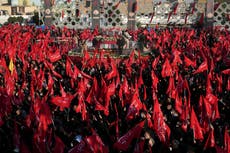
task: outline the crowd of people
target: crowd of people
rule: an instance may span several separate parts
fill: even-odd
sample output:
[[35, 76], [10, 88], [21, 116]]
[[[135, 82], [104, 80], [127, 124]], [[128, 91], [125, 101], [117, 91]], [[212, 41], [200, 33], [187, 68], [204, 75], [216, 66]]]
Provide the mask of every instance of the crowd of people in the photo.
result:
[[[76, 31], [65, 29], [58, 30], [54, 28], [42, 30], [30, 26], [8, 25], [0, 28], [0, 147], [2, 153], [14, 152], [29, 153], [76, 153], [80, 152], [87, 153], [129, 152], [140, 153], [152, 152], [157, 153], [172, 152], [179, 153], [183, 152], [192, 153], [204, 152], [213, 153], [230, 153], [229, 127], [230, 95], [230, 32], [224, 29], [190, 29], [186, 28], [158, 29], [139, 29], [135, 31], [128, 31], [133, 40], [141, 42], [146, 47], [150, 48], [151, 52], [146, 56], [142, 56], [138, 49], [130, 53], [129, 57], [117, 58], [106, 55], [104, 51], [95, 49], [91, 54], [85, 49], [81, 61], [75, 61], [68, 55], [68, 51], [72, 49], [73, 45], [70, 41], [62, 42], [54, 41], [57, 34], [63, 37], [73, 35]], [[82, 31], [78, 34], [82, 40], [91, 39], [98, 34], [97, 30], [91, 31]]]

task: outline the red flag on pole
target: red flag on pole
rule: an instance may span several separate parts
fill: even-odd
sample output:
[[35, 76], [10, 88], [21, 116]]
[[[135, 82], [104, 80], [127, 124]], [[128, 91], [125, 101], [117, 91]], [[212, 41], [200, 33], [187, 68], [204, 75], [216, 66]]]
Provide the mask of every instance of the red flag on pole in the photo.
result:
[[190, 126], [192, 130], [193, 128], [193, 133], [194, 139], [202, 140], [204, 139], [203, 134], [202, 128], [201, 128], [195, 113], [193, 107], [191, 111]]
[[152, 69], [151, 75], [152, 81], [152, 85], [153, 89], [157, 91], [157, 88], [159, 80], [157, 76], [156, 76], [154, 71]]
[[230, 79], [229, 77], [227, 84], [227, 90], [230, 91]]
[[204, 149], [210, 148], [211, 147], [215, 147], [215, 140], [214, 133], [214, 129], [212, 126], [211, 129], [209, 133], [208, 137], [205, 144]]
[[230, 75], [230, 69], [225, 69], [227, 70], [223, 70], [222, 73], [228, 75]]
[[108, 153], [109, 151], [107, 147], [106, 147], [101, 139], [95, 131], [93, 129], [93, 135], [90, 136], [86, 138], [86, 141], [89, 147], [93, 153]]
[[169, 58], [166, 58], [165, 63], [163, 65], [162, 69], [161, 74], [163, 78], [167, 77], [172, 76], [173, 73], [172, 68], [168, 59]]
[[136, 114], [137, 116], [140, 110], [141, 108], [142, 110], [142, 104], [139, 98], [138, 90], [136, 87], [136, 90], [134, 94], [132, 99], [132, 103], [130, 104], [126, 118], [127, 120], [131, 120], [131, 119], [135, 118]]
[[117, 76], [117, 69], [115, 64], [114, 61], [112, 61], [111, 66], [111, 71], [109, 73], [105, 75], [105, 79], [108, 80], [112, 79], [112, 78]]
[[168, 139], [169, 141], [171, 131], [170, 130], [170, 129], [166, 123], [165, 123], [163, 114], [160, 108], [160, 106], [157, 98], [156, 97], [155, 101], [153, 113], [152, 117], [153, 123], [154, 121], [153, 128], [159, 138], [161, 142], [165, 143]]
[[143, 122], [138, 123], [136, 126], [129, 130], [126, 134], [119, 138], [117, 142], [113, 145], [114, 148], [118, 150], [125, 151], [129, 149], [127, 148], [131, 145], [130, 144], [134, 138], [139, 138], [140, 135], [144, 125], [145, 121], [141, 121]]
[[208, 65], [206, 59], [198, 68], [195, 72], [192, 73], [195, 74], [200, 73], [207, 70], [208, 70]]
[[189, 59], [189, 58], [184, 55], [184, 62], [187, 67], [189, 66], [196, 67], [196, 61], [193, 61]]
[[85, 141], [86, 140], [82, 140], [81, 142], [68, 151], [68, 153], [92, 153], [90, 148]]

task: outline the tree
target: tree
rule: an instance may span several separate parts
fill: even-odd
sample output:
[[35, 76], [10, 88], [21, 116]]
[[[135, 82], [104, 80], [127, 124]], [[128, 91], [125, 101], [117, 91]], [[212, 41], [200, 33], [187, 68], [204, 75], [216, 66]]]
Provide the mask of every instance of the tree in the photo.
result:
[[22, 16], [18, 16], [20, 17], [9, 17], [8, 19], [8, 23], [21, 23], [19, 24], [23, 23], [24, 19]]

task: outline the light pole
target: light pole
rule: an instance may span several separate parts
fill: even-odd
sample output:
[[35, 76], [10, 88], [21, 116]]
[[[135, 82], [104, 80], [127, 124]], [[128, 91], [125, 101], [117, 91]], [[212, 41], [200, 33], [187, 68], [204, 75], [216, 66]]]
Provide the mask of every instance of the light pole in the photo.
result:
[[51, 26], [52, 24], [52, 14], [51, 10], [52, 4], [50, 0], [44, 0], [44, 6], [43, 6], [45, 10], [44, 15], [44, 24], [47, 26]]
[[93, 29], [97, 27], [100, 29], [100, 0], [93, 0], [91, 5], [92, 9], [92, 27]]
[[127, 29], [131, 30], [135, 30], [135, 24], [136, 24], [135, 20], [137, 5], [137, 0], [129, 0], [128, 3], [128, 22]]
[[207, 0], [206, 9], [206, 23], [207, 25], [205, 26], [213, 26], [214, 19], [213, 21], [214, 13], [214, 0]]

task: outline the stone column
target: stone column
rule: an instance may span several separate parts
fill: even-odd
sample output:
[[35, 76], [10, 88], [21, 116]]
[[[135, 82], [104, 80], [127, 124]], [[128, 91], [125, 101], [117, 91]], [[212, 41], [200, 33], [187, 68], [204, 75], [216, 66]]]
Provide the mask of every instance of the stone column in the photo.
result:
[[100, 28], [100, 0], [93, 0], [91, 6], [92, 4], [92, 28], [94, 29], [96, 27]]
[[213, 20], [214, 14], [214, 0], [207, 0], [206, 13], [206, 22], [207, 26], [213, 26], [214, 18]]
[[136, 25], [134, 24], [136, 24], [135, 20], [136, 12], [137, 4], [137, 0], [129, 0], [128, 3], [128, 22], [127, 29], [131, 30], [135, 30]]
[[45, 10], [44, 15], [44, 24], [47, 26], [51, 26], [52, 24], [52, 14], [51, 9], [52, 5], [50, 0], [44, 0], [44, 6]]

